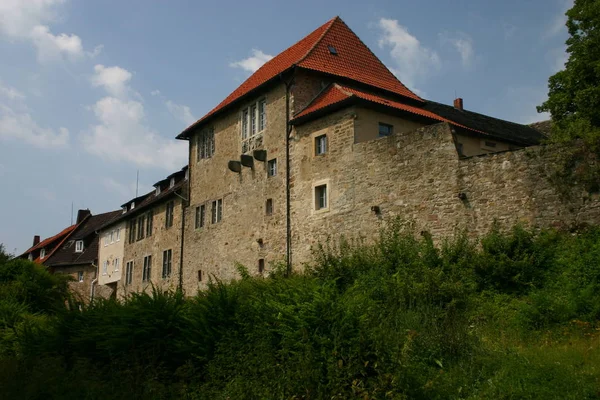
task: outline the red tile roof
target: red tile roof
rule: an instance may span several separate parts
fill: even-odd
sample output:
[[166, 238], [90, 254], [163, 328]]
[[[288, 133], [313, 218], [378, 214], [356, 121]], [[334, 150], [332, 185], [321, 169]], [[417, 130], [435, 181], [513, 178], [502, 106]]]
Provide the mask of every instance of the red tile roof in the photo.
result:
[[376, 103], [391, 108], [407, 112], [442, 122], [447, 122], [460, 127], [468, 129], [476, 132], [485, 133], [471, 128], [442, 117], [432, 112], [419, 107], [384, 98], [384, 97], [346, 86], [337, 84], [333, 84], [328, 87], [318, 96], [303, 110], [294, 116], [292, 122], [302, 119], [313, 113], [341, 102], [353, 99], [359, 99], [373, 103]]
[[[177, 138], [187, 138], [191, 130], [205, 121], [237, 100], [295, 66], [353, 80], [409, 98], [419, 102], [424, 101], [403, 85], [339, 17], [335, 17], [266, 63], [253, 74], [226, 98], [207, 114], [184, 130]], [[329, 46], [335, 48], [337, 54], [331, 54]]]

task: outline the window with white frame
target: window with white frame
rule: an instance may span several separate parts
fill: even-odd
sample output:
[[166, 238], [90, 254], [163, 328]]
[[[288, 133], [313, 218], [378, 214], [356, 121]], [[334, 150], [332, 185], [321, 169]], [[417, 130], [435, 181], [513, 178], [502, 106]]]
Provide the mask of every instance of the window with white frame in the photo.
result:
[[242, 153], [246, 153], [262, 146], [263, 140], [263, 132], [266, 127], [266, 99], [262, 98], [243, 109], [240, 114], [241, 124]]
[[114, 230], [110, 232], [110, 242], [111, 244], [114, 243], [115, 239], [115, 234]]
[[204, 159], [211, 158], [215, 151], [214, 128], [210, 127], [205, 129], [198, 134], [197, 139], [197, 161]]
[[117, 257], [114, 261], [114, 270], [115, 272], [119, 271], [120, 263], [120, 259], [118, 258]]
[[175, 180], [176, 179], [172, 178], [170, 180], [170, 188], [173, 188], [175, 185]]
[[84, 282], [84, 272], [82, 271], [78, 271], [78, 282]]
[[203, 204], [197, 207], [196, 206], [195, 223], [195, 228], [198, 229], [204, 227], [205, 223], [205, 205]]
[[121, 228], [117, 228], [116, 231], [116, 240], [117, 242], [120, 241], [120, 232]]
[[107, 245], [108, 247], [108, 241], [109, 237], [108, 233], [106, 234], [105, 234], [103, 238], [105, 248]]
[[212, 213], [211, 224], [215, 224], [221, 221], [222, 219], [222, 208], [223, 200], [219, 199], [212, 202]]
[[102, 274], [105, 275], [109, 274], [108, 273], [108, 262], [109, 264], [108, 260], [105, 260], [103, 263], [103, 270]]
[[272, 159], [267, 162], [267, 176], [270, 177], [275, 176], [277, 173], [277, 159]]
[[45, 248], [42, 248], [40, 252], [40, 258], [45, 258], [46, 254]]
[[129, 285], [132, 283], [133, 271], [134, 264], [133, 261], [130, 261], [126, 263], [126, 264], [125, 285]]
[[153, 256], [149, 255], [144, 257], [143, 271], [142, 280], [144, 282], [149, 282], [151, 279], [152, 258], [152, 257]]
[[315, 138], [315, 155], [322, 155], [326, 153], [327, 151], [327, 135], [321, 135], [316, 137]]
[[162, 278], [165, 279], [169, 277], [170, 277], [171, 273], [172, 261], [172, 250], [170, 249], [163, 252], [163, 261]]
[[84, 247], [84, 243], [83, 240], [77, 240], [75, 244], [75, 252], [79, 252], [77, 253], [83, 252]]
[[315, 200], [315, 210], [323, 210], [328, 208], [328, 189], [327, 184], [323, 184], [321, 185], [315, 186], [314, 190]]

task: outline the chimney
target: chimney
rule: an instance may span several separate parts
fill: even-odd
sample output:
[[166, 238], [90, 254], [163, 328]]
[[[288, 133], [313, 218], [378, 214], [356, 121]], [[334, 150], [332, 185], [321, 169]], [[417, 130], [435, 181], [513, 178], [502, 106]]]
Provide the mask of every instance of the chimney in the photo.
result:
[[463, 105], [463, 99], [461, 98], [456, 98], [454, 101], [454, 108], [458, 109], [458, 110], [462, 111], [464, 110]]
[[35, 235], [33, 238], [33, 246], [35, 246], [40, 243], [40, 237], [39, 235]]
[[78, 209], [76, 224], [78, 224], [82, 222], [87, 216], [91, 215], [91, 213], [89, 209], [80, 209], [79, 211]]

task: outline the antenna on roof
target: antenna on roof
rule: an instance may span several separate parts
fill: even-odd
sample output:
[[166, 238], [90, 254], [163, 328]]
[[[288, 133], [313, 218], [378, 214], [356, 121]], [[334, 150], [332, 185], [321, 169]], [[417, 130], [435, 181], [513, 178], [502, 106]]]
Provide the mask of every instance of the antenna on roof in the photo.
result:
[[71, 207], [71, 219], [70, 226], [73, 225], [73, 202], [72, 200]]
[[139, 170], [138, 168], [136, 175], [136, 191], [135, 196], [137, 199], [138, 195], [139, 179]]

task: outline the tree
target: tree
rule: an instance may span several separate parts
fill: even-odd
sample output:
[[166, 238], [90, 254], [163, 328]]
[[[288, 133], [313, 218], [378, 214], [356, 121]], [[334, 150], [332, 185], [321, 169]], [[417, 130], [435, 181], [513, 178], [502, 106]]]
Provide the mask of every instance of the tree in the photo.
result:
[[5, 264], [11, 259], [13, 258], [13, 255], [10, 254], [6, 252], [4, 244], [0, 243], [0, 266], [4, 265]]
[[567, 13], [567, 25], [570, 36], [566, 43], [569, 57], [564, 69], [549, 78], [549, 87], [548, 100], [538, 107], [539, 112], [550, 112], [554, 125], [550, 142], [569, 145], [561, 164], [561, 176], [570, 181], [574, 179], [585, 186], [588, 191], [595, 192], [600, 190], [600, 21], [600, 0], [575, 0], [574, 5]]

